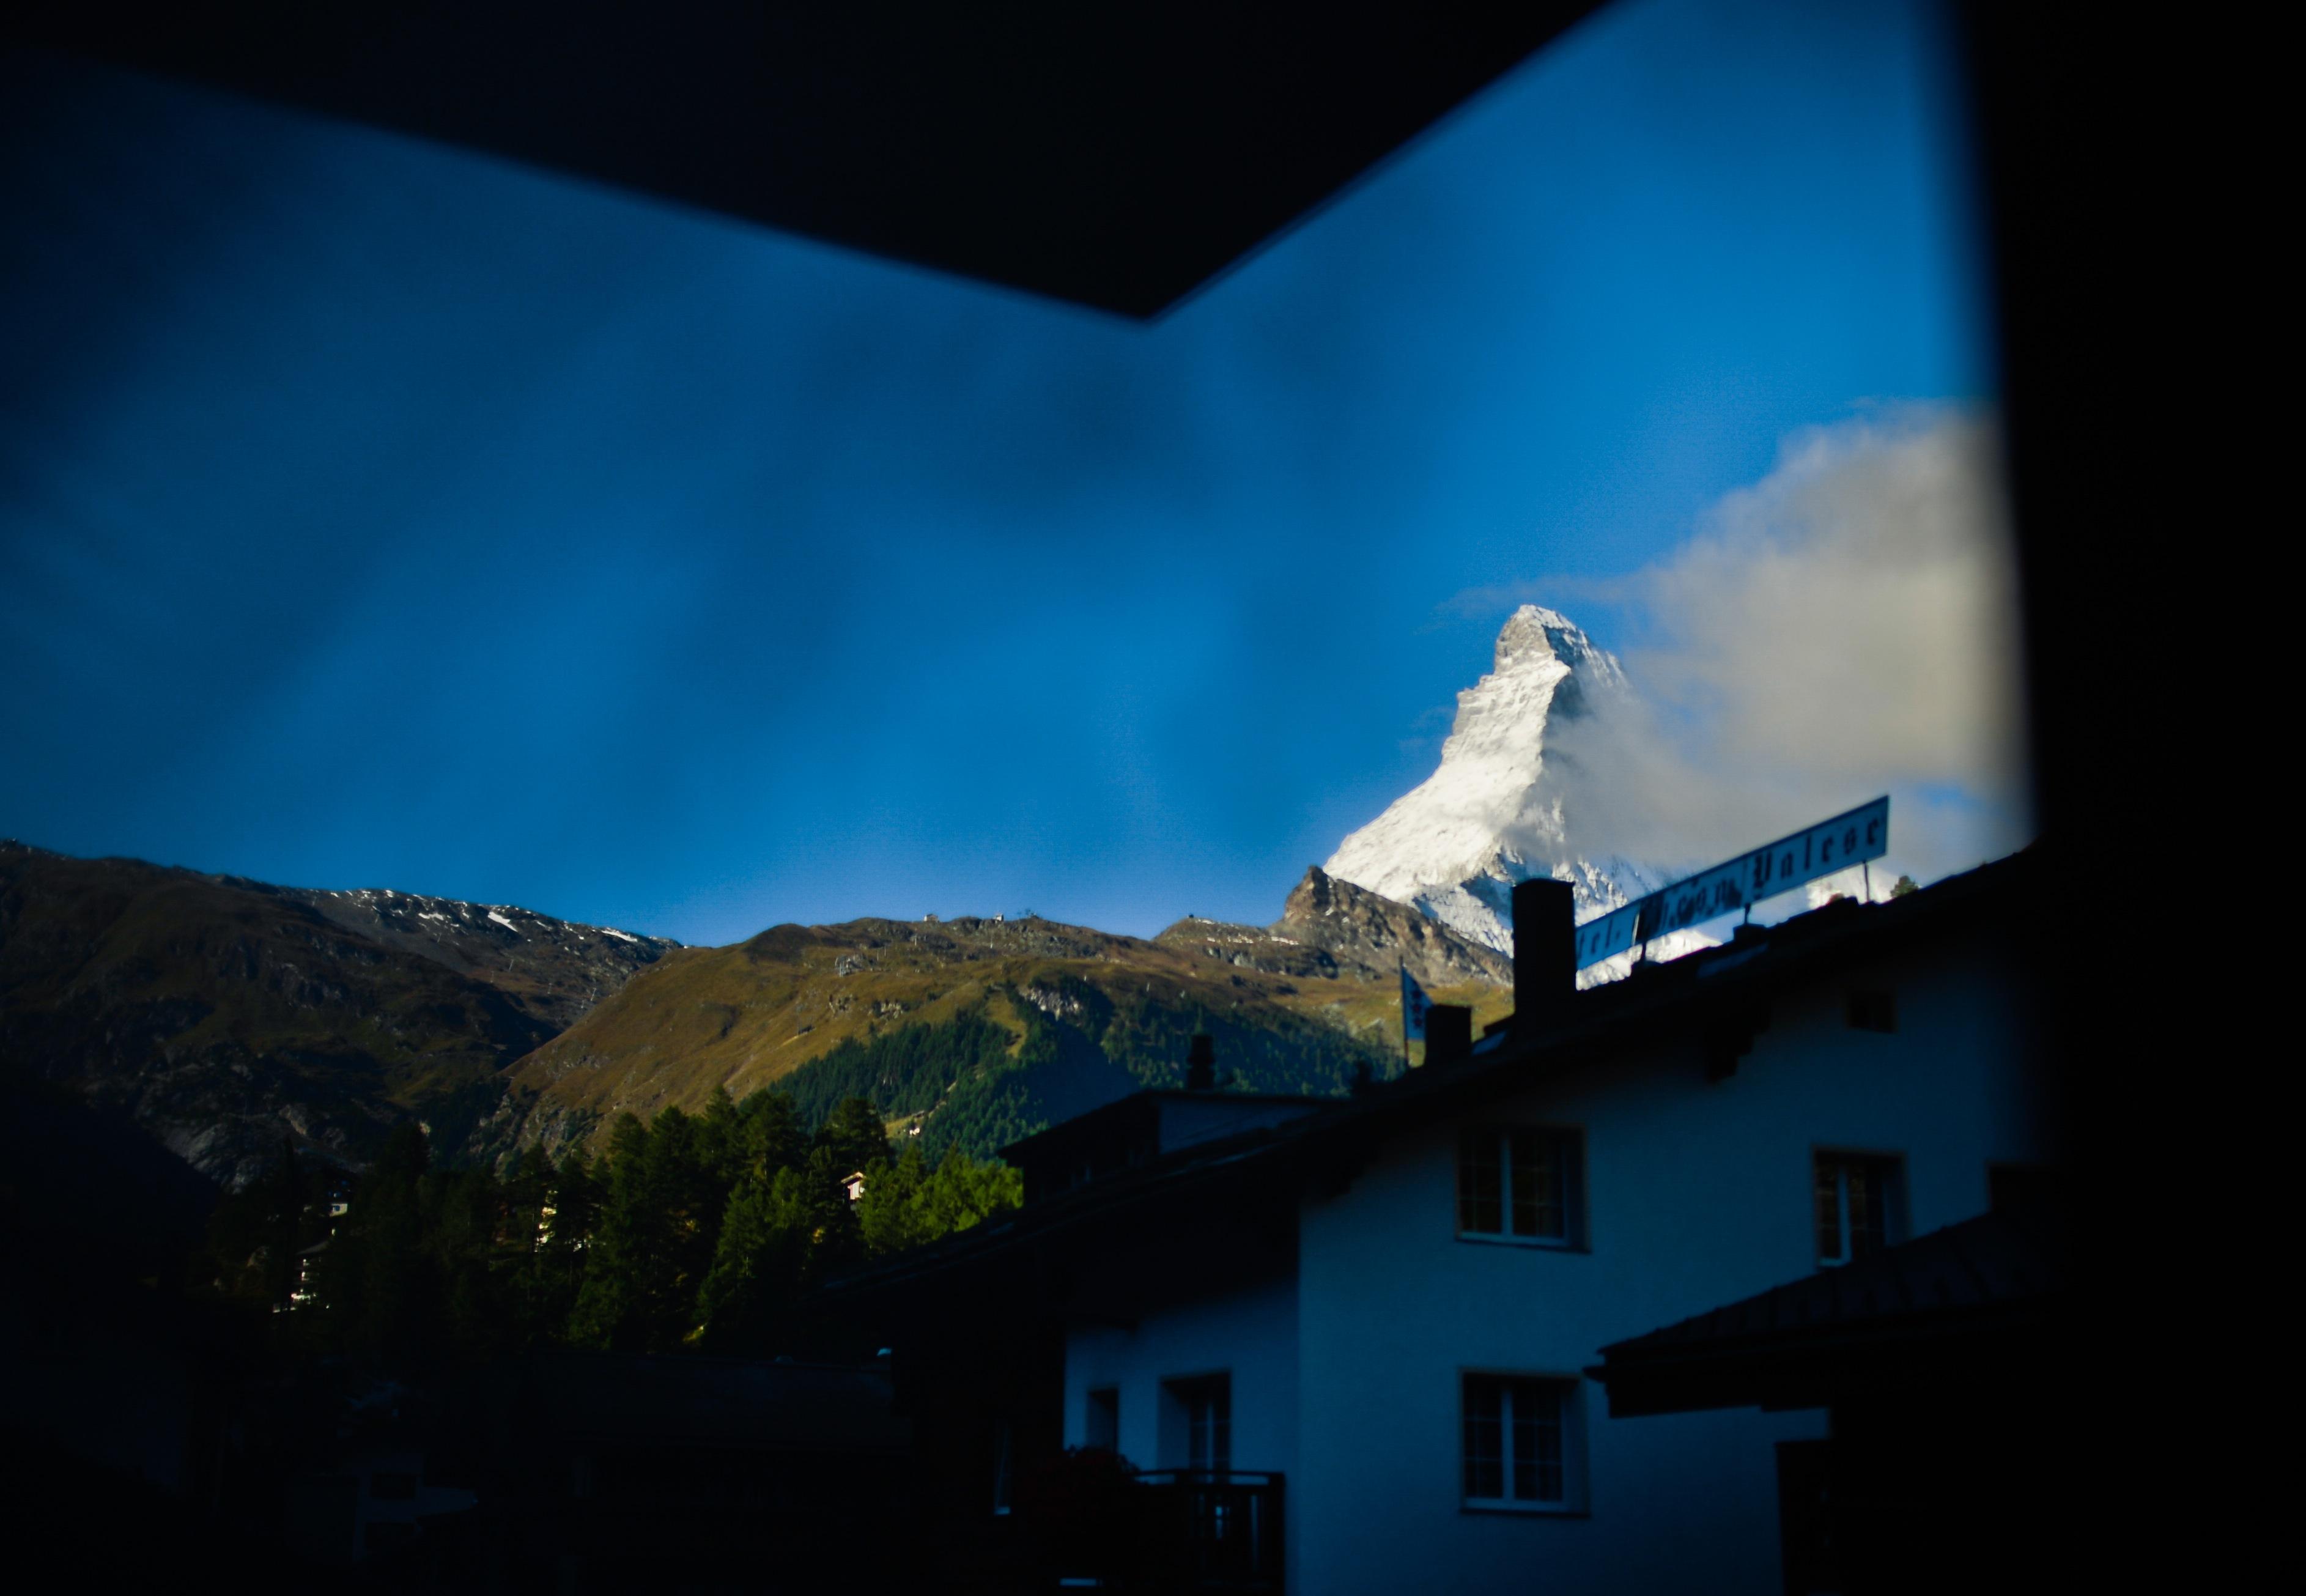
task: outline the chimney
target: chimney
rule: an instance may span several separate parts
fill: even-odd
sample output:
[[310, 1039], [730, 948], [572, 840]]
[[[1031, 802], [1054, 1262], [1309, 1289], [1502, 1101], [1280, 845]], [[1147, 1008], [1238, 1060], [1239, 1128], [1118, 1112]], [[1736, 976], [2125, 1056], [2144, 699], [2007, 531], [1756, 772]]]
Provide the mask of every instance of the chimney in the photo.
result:
[[1576, 966], [1573, 892], [1570, 884], [1548, 877], [1520, 882], [1512, 888], [1511, 906], [1514, 933], [1515, 1019], [1542, 1025], [1575, 994]]
[[1471, 1054], [1473, 1008], [1465, 1005], [1432, 1004], [1426, 1011], [1424, 1065], [1429, 1068], [1454, 1063]]
[[1196, 1033], [1191, 1039], [1188, 1055], [1185, 1088], [1190, 1091], [1213, 1091], [1216, 1086], [1213, 1040], [1208, 1033]]

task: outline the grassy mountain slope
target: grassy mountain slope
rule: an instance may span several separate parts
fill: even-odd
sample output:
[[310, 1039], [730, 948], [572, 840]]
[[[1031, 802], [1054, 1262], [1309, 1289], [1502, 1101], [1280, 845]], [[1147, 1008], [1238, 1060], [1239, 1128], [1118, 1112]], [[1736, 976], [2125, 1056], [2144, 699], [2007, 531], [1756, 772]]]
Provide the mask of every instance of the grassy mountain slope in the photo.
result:
[[[1342, 1092], [1360, 1064], [1384, 1074], [1397, 1057], [1398, 987], [1391, 967], [1291, 956], [1285, 939], [1274, 957], [1243, 959], [1242, 946], [1195, 921], [1150, 942], [1040, 920], [963, 919], [940, 924], [867, 919], [828, 927], [778, 926], [733, 948], [681, 951], [645, 973], [514, 1068], [505, 1135], [555, 1148], [595, 1138], [620, 1110], [648, 1116], [670, 1104], [697, 1110], [719, 1087], [737, 1097], [772, 1084], [792, 1092], [812, 1117], [851, 1093], [872, 1097], [891, 1122], [918, 1130], [933, 1151], [950, 1144], [983, 1156], [1005, 1140], [1142, 1087], [1177, 1084], [1189, 1037], [1205, 1028], [1217, 1038], [1219, 1065], [1247, 1090]], [[1472, 1001], [1491, 1019], [1507, 1005], [1501, 987], [1477, 981], [1437, 989], [1443, 1001]]]

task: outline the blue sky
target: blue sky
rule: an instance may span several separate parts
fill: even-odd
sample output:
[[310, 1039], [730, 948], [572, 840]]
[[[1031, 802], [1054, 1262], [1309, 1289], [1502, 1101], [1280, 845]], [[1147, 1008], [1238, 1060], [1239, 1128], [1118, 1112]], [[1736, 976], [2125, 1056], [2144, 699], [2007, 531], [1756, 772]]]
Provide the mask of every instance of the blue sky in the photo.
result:
[[[1143, 935], [1187, 912], [1264, 922], [1300, 873], [1431, 768], [1454, 694], [1479, 675], [1509, 602], [1459, 596], [1618, 576], [1667, 556], [1721, 496], [1768, 474], [1784, 437], [1882, 400], [1990, 398], [1988, 332], [1953, 79], [1932, 7], [1647, 1], [1601, 14], [1161, 321], [1143, 325], [884, 262], [466, 154], [45, 57], [4, 59], [0, 294], [0, 832], [73, 854], [124, 854], [299, 884], [434, 892], [714, 943], [782, 921], [1021, 909]], [[1612, 614], [1567, 602], [1609, 644]]]

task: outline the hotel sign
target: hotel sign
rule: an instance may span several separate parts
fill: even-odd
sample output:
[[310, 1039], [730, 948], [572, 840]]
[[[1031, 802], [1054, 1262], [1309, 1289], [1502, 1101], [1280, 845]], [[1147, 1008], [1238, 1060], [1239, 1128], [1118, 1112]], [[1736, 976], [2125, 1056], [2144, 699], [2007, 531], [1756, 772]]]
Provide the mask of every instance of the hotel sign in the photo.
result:
[[1577, 966], [1581, 969], [1645, 943], [1665, 932], [1685, 928], [1744, 908], [1823, 876], [1883, 857], [1887, 846], [1889, 800], [1887, 796], [1666, 887], [1577, 927]]

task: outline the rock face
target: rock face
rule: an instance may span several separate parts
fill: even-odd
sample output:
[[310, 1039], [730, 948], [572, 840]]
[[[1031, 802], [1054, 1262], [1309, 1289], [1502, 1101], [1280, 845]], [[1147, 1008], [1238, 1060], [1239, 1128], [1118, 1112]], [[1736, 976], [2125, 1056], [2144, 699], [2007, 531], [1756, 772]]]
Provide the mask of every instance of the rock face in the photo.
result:
[[1333, 877], [1314, 866], [1286, 899], [1282, 917], [1268, 928], [1190, 917], [1160, 932], [1157, 943], [1241, 969], [1302, 978], [1392, 983], [1404, 966], [1427, 988], [1477, 982], [1507, 988], [1511, 986], [1511, 960], [1491, 949], [1472, 942], [1414, 909]]
[[1659, 870], [1619, 857], [1586, 857], [1570, 842], [1569, 785], [1547, 747], [1548, 730], [1568, 721], [1606, 714], [1628, 690], [1621, 667], [1567, 617], [1538, 605], [1523, 605], [1498, 636], [1491, 671], [1460, 694], [1455, 720], [1435, 773], [1344, 841], [1325, 867], [1328, 876], [1414, 909], [1466, 941], [1511, 957], [1511, 887], [1519, 881], [1547, 875], [1572, 884], [1578, 919], [1584, 921], [1665, 883]]
[[1511, 959], [1398, 902], [1332, 875], [1315, 866], [1291, 892], [1273, 932], [1376, 968], [1388, 977], [1402, 966], [1428, 987], [1477, 980], [1508, 987], [1512, 980]]
[[672, 941], [558, 920], [513, 905], [483, 905], [380, 889], [340, 892], [243, 884], [309, 906], [328, 920], [381, 944], [418, 955], [493, 986], [555, 1032], [562, 1030], [636, 973], [680, 946]]

